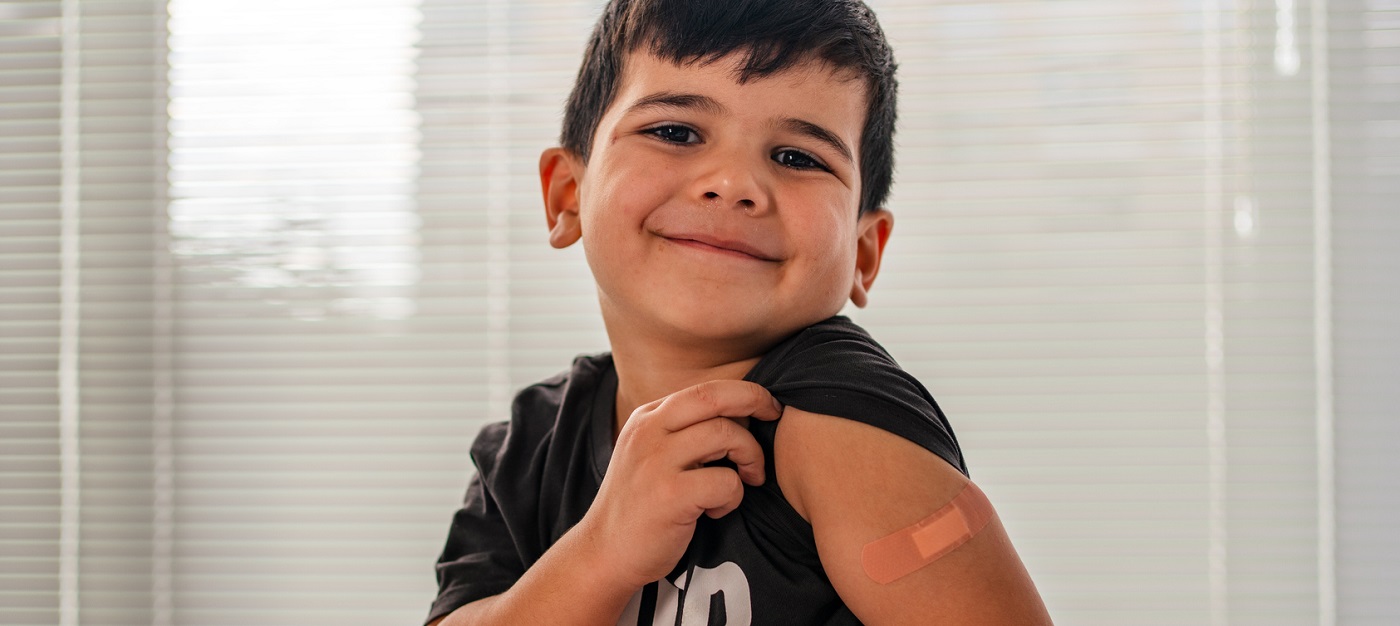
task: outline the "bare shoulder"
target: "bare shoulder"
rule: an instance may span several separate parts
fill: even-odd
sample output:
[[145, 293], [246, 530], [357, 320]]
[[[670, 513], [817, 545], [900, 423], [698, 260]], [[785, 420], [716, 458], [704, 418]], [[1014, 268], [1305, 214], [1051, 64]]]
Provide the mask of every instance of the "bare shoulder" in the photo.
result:
[[779, 485], [795, 510], [812, 524], [820, 558], [835, 589], [860, 620], [873, 626], [904, 624], [1050, 624], [1050, 617], [999, 519], [994, 515], [982, 530], [945, 555], [885, 585], [874, 581], [861, 564], [863, 546], [920, 522], [949, 504], [968, 486], [969, 479], [939, 456], [897, 435], [854, 420], [786, 408], [774, 438], [774, 469]]

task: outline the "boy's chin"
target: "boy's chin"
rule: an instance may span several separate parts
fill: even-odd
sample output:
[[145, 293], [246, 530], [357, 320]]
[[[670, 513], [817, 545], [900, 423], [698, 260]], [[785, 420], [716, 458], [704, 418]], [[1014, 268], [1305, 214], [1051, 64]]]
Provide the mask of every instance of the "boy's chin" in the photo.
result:
[[776, 312], [752, 310], [736, 310], [732, 307], [721, 310], [703, 307], [679, 308], [661, 312], [656, 317], [679, 338], [685, 338], [703, 345], [718, 347], [723, 346], [738, 350], [762, 352], [797, 331], [829, 317], [837, 312], [827, 313], [823, 311], [794, 311]]

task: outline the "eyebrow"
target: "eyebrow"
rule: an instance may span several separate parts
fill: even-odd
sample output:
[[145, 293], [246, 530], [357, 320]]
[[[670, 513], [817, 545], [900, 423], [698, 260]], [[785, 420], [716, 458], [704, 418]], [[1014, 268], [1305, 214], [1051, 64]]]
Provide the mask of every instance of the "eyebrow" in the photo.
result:
[[[712, 115], [728, 115], [728, 109], [718, 101], [705, 95], [664, 91], [646, 95], [629, 106], [624, 114], [629, 114], [650, 109], [686, 109], [699, 110]], [[810, 138], [825, 144], [834, 150], [849, 163], [854, 163], [853, 152], [840, 137], [819, 125], [808, 121], [795, 118], [785, 118], [778, 123], [778, 127]]]
[[716, 115], [726, 115], [729, 111], [715, 99], [703, 95], [663, 91], [651, 94], [638, 100], [628, 107], [626, 113], [633, 113], [641, 110], [670, 108], [683, 109], [694, 109]]

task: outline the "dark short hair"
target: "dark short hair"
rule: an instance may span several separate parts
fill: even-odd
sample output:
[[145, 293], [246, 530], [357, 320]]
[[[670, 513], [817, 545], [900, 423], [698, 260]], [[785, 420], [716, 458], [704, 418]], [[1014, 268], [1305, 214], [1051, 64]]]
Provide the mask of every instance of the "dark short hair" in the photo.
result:
[[867, 108], [858, 153], [862, 186], [861, 213], [883, 207], [893, 179], [893, 137], [896, 115], [895, 63], [892, 52], [872, 10], [859, 0], [612, 0], [605, 8], [591, 36], [572, 92], [567, 102], [560, 143], [587, 161], [598, 123], [616, 96], [626, 55], [645, 45], [657, 57], [679, 64], [712, 62], [737, 51], [745, 55], [738, 79], [740, 83], [777, 73], [814, 57], [865, 80]]

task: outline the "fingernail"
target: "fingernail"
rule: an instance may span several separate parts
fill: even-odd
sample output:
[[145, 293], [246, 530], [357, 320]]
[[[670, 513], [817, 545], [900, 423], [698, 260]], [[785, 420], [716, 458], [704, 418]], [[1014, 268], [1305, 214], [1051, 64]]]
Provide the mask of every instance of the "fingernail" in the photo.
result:
[[772, 398], [773, 405], [776, 412], [780, 415], [783, 411], [784, 407], [776, 398]]

